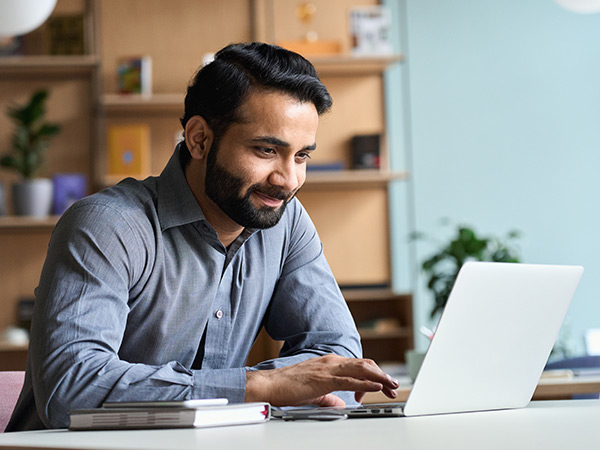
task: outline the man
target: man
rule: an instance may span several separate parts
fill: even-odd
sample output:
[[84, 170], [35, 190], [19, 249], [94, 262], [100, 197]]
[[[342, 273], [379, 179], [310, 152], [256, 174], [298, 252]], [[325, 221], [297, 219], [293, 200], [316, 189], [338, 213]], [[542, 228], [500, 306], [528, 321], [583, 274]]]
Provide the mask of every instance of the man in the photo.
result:
[[[317, 146], [315, 140], [319, 115], [328, 110], [332, 100], [310, 63], [297, 54], [272, 46], [254, 43], [229, 46], [218, 52], [214, 61], [199, 71], [188, 89], [183, 120], [184, 138], [160, 176], [140, 181], [129, 179], [79, 202], [64, 214], [53, 233], [36, 297], [25, 386], [7, 430], [66, 427], [70, 409], [97, 407], [106, 401], [155, 400], [225, 397], [232, 402], [267, 401], [275, 405], [319, 404], [335, 405], [354, 400], [351, 393], [331, 394], [335, 391], [354, 391], [359, 402], [367, 391], [382, 391], [393, 399], [398, 384], [369, 360], [362, 360], [359, 335], [324, 257], [316, 231], [301, 204], [293, 197], [305, 181], [307, 159]], [[273, 338], [285, 341], [280, 357], [251, 368], [242, 367], [252, 344], [262, 325]]]

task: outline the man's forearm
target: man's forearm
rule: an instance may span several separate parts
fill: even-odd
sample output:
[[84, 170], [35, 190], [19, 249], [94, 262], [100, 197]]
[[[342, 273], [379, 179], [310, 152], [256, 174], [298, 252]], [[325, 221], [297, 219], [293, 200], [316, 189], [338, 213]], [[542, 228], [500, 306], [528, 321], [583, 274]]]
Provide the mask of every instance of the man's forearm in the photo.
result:
[[132, 364], [113, 358], [103, 363], [99, 357], [85, 360], [72, 365], [64, 373], [57, 367], [48, 367], [48, 371], [38, 371], [34, 369], [34, 373], [44, 373], [44, 379], [40, 380], [34, 376], [34, 385], [36, 389], [36, 401], [43, 405], [46, 413], [42, 420], [49, 428], [68, 427], [68, 411], [72, 409], [99, 407], [104, 402], [166, 400], [181, 400], [195, 398], [212, 398], [221, 397], [228, 398], [230, 402], [243, 402], [246, 382], [245, 368], [190, 370], [175, 361], [161, 366], [155, 366], [143, 364]]

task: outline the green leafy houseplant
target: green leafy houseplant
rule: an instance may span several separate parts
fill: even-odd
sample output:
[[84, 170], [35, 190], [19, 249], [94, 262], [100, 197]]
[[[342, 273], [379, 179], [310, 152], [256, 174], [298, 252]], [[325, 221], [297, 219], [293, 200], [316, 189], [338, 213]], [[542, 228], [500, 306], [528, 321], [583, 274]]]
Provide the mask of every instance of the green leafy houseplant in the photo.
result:
[[25, 179], [30, 179], [37, 173], [43, 164], [45, 151], [49, 145], [49, 138], [60, 131], [60, 126], [43, 121], [46, 113], [45, 103], [49, 92], [45, 90], [37, 90], [31, 97], [28, 103], [22, 106], [12, 106], [7, 109], [7, 113], [14, 123], [15, 127], [11, 140], [12, 151], [0, 158], [0, 166], [16, 171]]
[[[520, 232], [514, 230], [509, 232], [505, 239], [494, 237], [482, 237], [477, 235], [473, 228], [463, 225], [459, 225], [453, 237], [436, 252], [423, 262], [421, 267], [427, 277], [427, 287], [434, 296], [434, 306], [431, 312], [431, 318], [435, 317], [445, 306], [449, 295], [459, 271], [464, 263], [471, 260], [480, 261], [503, 262], [520, 262], [520, 257], [513, 242], [520, 237]], [[423, 235], [417, 234], [414, 238], [423, 238]]]

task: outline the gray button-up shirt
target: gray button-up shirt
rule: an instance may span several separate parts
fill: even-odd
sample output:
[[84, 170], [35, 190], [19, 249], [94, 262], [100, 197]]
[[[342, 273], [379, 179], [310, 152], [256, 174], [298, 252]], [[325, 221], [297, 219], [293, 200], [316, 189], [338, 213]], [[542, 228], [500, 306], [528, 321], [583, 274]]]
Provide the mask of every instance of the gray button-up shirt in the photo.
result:
[[[246, 230], [226, 249], [203, 214], [186, 181], [177, 149], [161, 175], [140, 182], [130, 179], [78, 202], [63, 215], [53, 233], [36, 297], [25, 385], [8, 430], [69, 426], [68, 410], [100, 406], [105, 401], [145, 400], [226, 397], [233, 403], [244, 401], [246, 370], [277, 368], [330, 352], [351, 357], [361, 357], [360, 340], [351, 316], [323, 254], [322, 245], [307, 213], [296, 198], [290, 202], [279, 224], [267, 230]], [[274, 339], [286, 341], [279, 358], [248, 369], [243, 364], [262, 325]]]

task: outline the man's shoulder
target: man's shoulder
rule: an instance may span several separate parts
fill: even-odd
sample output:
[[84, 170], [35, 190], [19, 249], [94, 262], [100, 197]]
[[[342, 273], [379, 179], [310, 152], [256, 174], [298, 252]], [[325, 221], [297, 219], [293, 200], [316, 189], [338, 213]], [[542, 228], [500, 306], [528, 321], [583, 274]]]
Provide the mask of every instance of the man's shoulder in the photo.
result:
[[150, 202], [154, 202], [156, 196], [153, 187], [154, 181], [150, 179], [142, 181], [136, 180], [132, 178], [126, 178], [117, 184], [107, 188], [88, 196], [76, 203], [79, 206], [94, 206], [92, 205], [104, 206], [117, 209], [130, 210], [134, 211], [139, 208]]
[[121, 219], [129, 223], [141, 224], [156, 215], [156, 197], [155, 180], [151, 179], [140, 181], [131, 178], [127, 178], [116, 185], [109, 187], [82, 199], [72, 205], [65, 215], [77, 218], [78, 221], [87, 219], [91, 220], [100, 217], [106, 222], [117, 219]]

